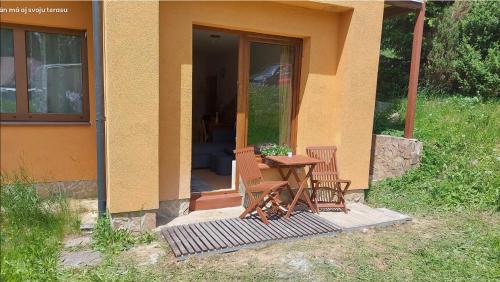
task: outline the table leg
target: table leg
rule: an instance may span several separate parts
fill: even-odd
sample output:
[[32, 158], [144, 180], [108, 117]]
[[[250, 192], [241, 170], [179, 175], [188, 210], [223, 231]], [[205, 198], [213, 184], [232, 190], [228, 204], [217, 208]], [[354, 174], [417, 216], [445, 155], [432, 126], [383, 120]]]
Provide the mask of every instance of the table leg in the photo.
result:
[[[281, 166], [278, 166], [278, 171], [280, 175], [284, 181], [288, 181], [292, 173], [292, 168], [289, 167], [288, 170], [287, 174], [285, 175]], [[295, 196], [292, 191], [290, 186], [288, 184], [288, 189], [287, 187], [288, 192], [290, 195], [291, 199], [294, 199]]]
[[288, 212], [287, 210], [286, 218], [289, 218], [297, 203], [300, 197], [301, 189], [300, 187], [299, 190], [293, 199], [292, 203], [288, 206]]
[[309, 170], [304, 179], [300, 180], [300, 178], [293, 167], [289, 169], [291, 169], [296, 181], [299, 185], [299, 189], [292, 202], [288, 209], [288, 211], [286, 217], [289, 218], [297, 203], [300, 198], [300, 197], [303, 193], [306, 203], [313, 212], [317, 212], [317, 210], [311, 200], [309, 196], [305, 190], [305, 185], [311, 176], [313, 170], [315, 165], [313, 163], [309, 169]]
[[[311, 179], [313, 170], [314, 170], [315, 166], [315, 164], [311, 164], [309, 168], [308, 172], [302, 181], [300, 185], [301, 185], [305, 200], [311, 210], [312, 211], [318, 213], [319, 213], [316, 206], [313, 204], [307, 192], [306, 190], [305, 192], [305, 186], [308, 182], [309, 179]], [[297, 178], [299, 177], [297, 176], [299, 175], [295, 174]]]

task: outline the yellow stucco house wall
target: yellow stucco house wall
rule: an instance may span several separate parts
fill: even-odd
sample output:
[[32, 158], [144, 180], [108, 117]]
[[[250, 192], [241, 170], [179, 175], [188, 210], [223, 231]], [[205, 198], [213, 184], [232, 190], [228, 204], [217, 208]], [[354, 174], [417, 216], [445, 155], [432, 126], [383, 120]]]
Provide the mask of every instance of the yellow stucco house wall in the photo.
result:
[[44, 14], [34, 13], [26, 14], [22, 12], [15, 13], [2, 12], [0, 19], [2, 24], [6, 23], [33, 26], [63, 28], [87, 31], [88, 71], [90, 118], [89, 122], [71, 123], [64, 123], [48, 122], [44, 123], [14, 122], [1, 122], [0, 127], [0, 150], [1, 169], [4, 173], [8, 172], [12, 173], [21, 169], [26, 170], [36, 181], [59, 181], [96, 180], [96, 152], [95, 106], [93, 82], [93, 54], [91, 2], [15, 2], [1, 1], [1, 7], [6, 9], [13, 8], [36, 8], [40, 7], [57, 8], [64, 7], [68, 8], [68, 13], [56, 13]]
[[[132, 2], [109, 1], [103, 3], [103, 54], [106, 127], [106, 171], [107, 205], [111, 214], [162, 209], [162, 203], [183, 201], [189, 204], [191, 171], [192, 117], [192, 43], [193, 25], [197, 25], [246, 32], [298, 38], [302, 40], [302, 51], [297, 119], [296, 151], [303, 154], [308, 145], [334, 145], [338, 146], [339, 162], [342, 178], [352, 180], [352, 190], [368, 189], [371, 140], [381, 33], [384, 6], [383, 1], [239, 2], [180, 2], [162, 1]], [[3, 13], [1, 22], [87, 30], [90, 122], [75, 124], [59, 123], [31, 124], [1, 122], [1, 167], [3, 172], [12, 171], [24, 167], [37, 180], [42, 182], [61, 181], [95, 180], [96, 173], [93, 77], [92, 23], [91, 2], [43, 2], [43, 5], [64, 6], [71, 8], [67, 14], [24, 15]], [[2, 2], [2, 7], [19, 6], [20, 2]], [[278, 177], [275, 171], [268, 169], [264, 173], [266, 177]], [[42, 2], [31, 3], [23, 2], [24, 6], [40, 6]]]

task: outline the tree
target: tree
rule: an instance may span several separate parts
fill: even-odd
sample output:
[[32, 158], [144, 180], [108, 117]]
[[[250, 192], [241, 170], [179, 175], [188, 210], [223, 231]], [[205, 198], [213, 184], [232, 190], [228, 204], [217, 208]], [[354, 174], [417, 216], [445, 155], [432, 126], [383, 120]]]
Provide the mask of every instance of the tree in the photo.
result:
[[[416, 18], [415, 13], [410, 13], [404, 15], [396, 16], [384, 20], [383, 25], [379, 71], [377, 91], [378, 98], [388, 98], [403, 97], [407, 95], [408, 79], [410, 66], [414, 23]], [[438, 20], [447, 7], [453, 3], [448, 1], [429, 1], [427, 3], [422, 50], [422, 63], [425, 64], [427, 56], [430, 50], [431, 42]]]
[[425, 77], [429, 87], [451, 94], [458, 94], [472, 96], [499, 97], [498, 88], [500, 81], [500, 31], [499, 27], [500, 1], [471, 1], [467, 2], [457, 1], [451, 7], [447, 8], [439, 20], [434, 37], [431, 43], [431, 48], [425, 68]]

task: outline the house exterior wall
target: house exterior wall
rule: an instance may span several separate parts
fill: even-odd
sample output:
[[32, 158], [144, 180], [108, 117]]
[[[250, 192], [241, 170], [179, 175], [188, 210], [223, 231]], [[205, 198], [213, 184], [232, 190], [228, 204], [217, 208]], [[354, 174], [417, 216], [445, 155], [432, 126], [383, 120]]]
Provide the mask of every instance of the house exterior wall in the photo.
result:
[[159, 48], [158, 2], [151, 1], [141, 2], [130, 2], [108, 1], [103, 3], [103, 27], [105, 82], [106, 139], [107, 191], [107, 205], [110, 213], [120, 213], [134, 211], [156, 210], [159, 205], [158, 181], [159, 177], [158, 147], [159, 95], [158, 83], [159, 67]]
[[[158, 209], [160, 201], [190, 198], [192, 97], [192, 24], [268, 34], [303, 38], [303, 49], [297, 135], [297, 153], [305, 153], [305, 146], [335, 144], [339, 149], [339, 164], [342, 178], [351, 179], [353, 189], [364, 189], [368, 187], [371, 137], [383, 9], [383, 1], [339, 2], [336, 7], [325, 4], [298, 2], [281, 3], [269, 2], [123, 2], [111, 1], [103, 3], [103, 27], [105, 82], [107, 197], [109, 212], [116, 213]], [[91, 2], [42, 2], [2, 2], [2, 7], [68, 7], [70, 12], [57, 14], [2, 14], [1, 22], [87, 30], [90, 118], [89, 124], [0, 124], [1, 171], [8, 172], [23, 168], [38, 181], [61, 181], [96, 180], [95, 113]], [[265, 177], [278, 178], [278, 174], [271, 169], [265, 171]]]
[[78, 124], [52, 123], [38, 124], [30, 123], [0, 123], [0, 165], [2, 173], [14, 174], [24, 169], [36, 182], [59, 182], [70, 183], [74, 181], [89, 180], [90, 186], [96, 178], [95, 111], [95, 104], [93, 82], [93, 52], [91, 2], [15, 2], [1, 1], [1, 8], [27, 7], [32, 8], [44, 7], [59, 8], [68, 8], [68, 13], [45, 13], [41, 14], [33, 13], [26, 14], [22, 13], [1, 13], [1, 22], [27, 25], [85, 30], [87, 30], [88, 72], [90, 114], [90, 122]]
[[345, 14], [341, 16], [341, 33], [345, 34], [342, 55], [339, 59], [337, 78], [341, 91], [341, 97], [338, 102], [342, 109], [336, 117], [339, 123], [340, 138], [339, 142], [340, 176], [345, 179], [351, 179], [353, 189], [368, 189], [371, 148], [371, 141], [376, 93], [376, 88], [383, 17], [383, 1], [373, 2], [348, 2], [354, 9], [352, 16]]
[[[300, 97], [298, 116], [297, 153], [305, 153], [305, 146], [335, 144], [339, 149], [339, 164], [342, 178], [352, 179], [352, 189], [366, 189], [368, 184], [371, 138], [383, 10], [383, 2], [342, 2], [338, 4], [354, 9], [312, 9], [298, 6], [294, 2], [290, 5], [268, 2], [211, 2], [160, 2], [160, 9], [160, 135], [159, 160], [160, 180], [159, 185], [160, 201], [186, 198], [190, 197], [192, 90], [191, 72], [192, 68], [192, 24], [276, 35], [303, 38], [303, 50]], [[264, 173], [270, 177], [279, 177], [273, 170]]]

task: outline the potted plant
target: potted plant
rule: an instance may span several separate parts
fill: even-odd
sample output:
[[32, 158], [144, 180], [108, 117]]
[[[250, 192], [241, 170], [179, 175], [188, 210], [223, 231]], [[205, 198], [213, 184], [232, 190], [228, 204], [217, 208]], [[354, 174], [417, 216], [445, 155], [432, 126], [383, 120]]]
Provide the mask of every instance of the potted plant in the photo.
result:
[[289, 152], [293, 151], [286, 145], [266, 144], [265, 146], [261, 146], [259, 147], [259, 151], [263, 159], [268, 165], [272, 165], [272, 164], [268, 162], [270, 161], [264, 158], [267, 156], [287, 156]]

